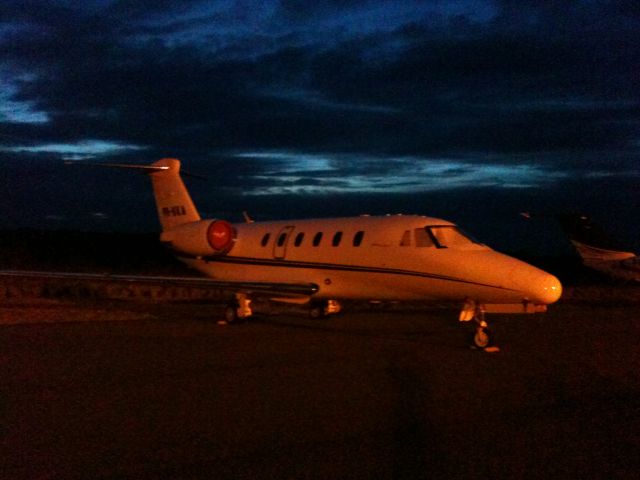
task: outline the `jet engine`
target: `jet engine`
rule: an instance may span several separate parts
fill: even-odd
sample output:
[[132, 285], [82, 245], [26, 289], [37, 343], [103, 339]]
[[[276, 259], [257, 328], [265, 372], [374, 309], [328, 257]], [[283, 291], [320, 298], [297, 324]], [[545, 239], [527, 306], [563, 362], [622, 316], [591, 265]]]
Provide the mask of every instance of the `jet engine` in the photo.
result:
[[162, 232], [160, 239], [162, 243], [167, 245], [174, 251], [191, 256], [201, 257], [223, 255], [227, 254], [233, 246], [236, 240], [236, 232], [232, 225], [227, 221], [214, 219], [215, 220], [202, 220], [179, 225], [169, 230]]

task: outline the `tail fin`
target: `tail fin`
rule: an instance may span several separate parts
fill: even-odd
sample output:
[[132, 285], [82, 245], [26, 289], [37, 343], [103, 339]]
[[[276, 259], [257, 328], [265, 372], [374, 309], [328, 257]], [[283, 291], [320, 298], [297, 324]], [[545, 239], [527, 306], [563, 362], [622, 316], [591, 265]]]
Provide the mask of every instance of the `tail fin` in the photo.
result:
[[157, 168], [148, 175], [151, 177], [158, 215], [163, 231], [165, 231], [182, 224], [200, 220], [201, 218], [185, 186], [180, 175], [180, 160], [169, 158], [165, 158], [153, 163], [151, 166]]

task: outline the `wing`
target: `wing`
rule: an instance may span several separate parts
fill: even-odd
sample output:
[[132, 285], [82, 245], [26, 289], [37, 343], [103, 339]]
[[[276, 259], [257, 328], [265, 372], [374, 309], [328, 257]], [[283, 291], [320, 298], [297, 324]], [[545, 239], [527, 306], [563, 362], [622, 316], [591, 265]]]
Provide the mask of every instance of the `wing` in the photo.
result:
[[179, 287], [214, 288], [249, 294], [257, 294], [281, 296], [291, 296], [295, 297], [302, 296], [308, 297], [318, 292], [318, 285], [311, 283], [283, 283], [261, 282], [242, 282], [222, 281], [209, 278], [170, 276], [122, 275], [105, 274], [34, 271], [0, 270], [0, 278], [18, 278], [91, 281], [110, 281], [126, 283], [154, 283]]

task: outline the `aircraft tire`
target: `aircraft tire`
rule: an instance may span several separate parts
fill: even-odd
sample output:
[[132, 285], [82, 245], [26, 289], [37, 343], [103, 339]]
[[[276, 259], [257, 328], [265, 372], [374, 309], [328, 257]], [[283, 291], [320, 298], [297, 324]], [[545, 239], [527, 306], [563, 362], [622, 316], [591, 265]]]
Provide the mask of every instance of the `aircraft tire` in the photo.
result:
[[239, 321], [239, 317], [237, 313], [237, 305], [232, 304], [228, 304], [225, 308], [224, 312], [224, 316], [225, 320], [228, 324], [238, 323]]
[[319, 319], [324, 317], [325, 316], [324, 305], [320, 304], [315, 304], [310, 307], [309, 312], [309, 317], [313, 319]]
[[477, 328], [471, 335], [471, 346], [480, 349], [484, 349], [493, 345], [494, 341], [494, 336], [492, 332], [487, 328], [481, 327], [483, 328]]

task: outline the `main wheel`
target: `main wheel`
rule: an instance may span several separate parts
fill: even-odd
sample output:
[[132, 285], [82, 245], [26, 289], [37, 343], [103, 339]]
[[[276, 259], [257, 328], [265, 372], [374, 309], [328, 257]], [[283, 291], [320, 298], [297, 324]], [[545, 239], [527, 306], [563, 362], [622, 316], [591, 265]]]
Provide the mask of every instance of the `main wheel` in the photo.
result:
[[493, 335], [491, 331], [487, 328], [483, 327], [478, 327], [475, 331], [472, 336], [471, 340], [472, 346], [475, 346], [477, 348], [484, 349], [490, 346], [493, 342]]
[[237, 311], [237, 305], [231, 304], [230, 304], [226, 306], [224, 313], [225, 321], [229, 324], [235, 323], [238, 322], [239, 318]]
[[325, 308], [323, 304], [314, 304], [310, 307], [309, 312], [309, 314], [310, 318], [315, 319], [319, 319], [324, 317], [325, 315]]

